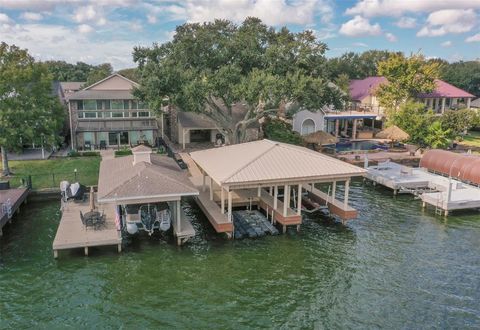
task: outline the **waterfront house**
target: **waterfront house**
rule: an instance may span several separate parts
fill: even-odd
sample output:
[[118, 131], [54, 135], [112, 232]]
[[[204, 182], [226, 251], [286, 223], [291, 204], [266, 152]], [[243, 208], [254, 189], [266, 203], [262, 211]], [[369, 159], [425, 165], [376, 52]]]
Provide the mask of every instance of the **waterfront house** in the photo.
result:
[[91, 85], [65, 95], [69, 113], [69, 122], [72, 148], [81, 150], [105, 147], [131, 146], [141, 143], [147, 143], [153, 145], [158, 133], [158, 123], [154, 113], [146, 104], [136, 99], [132, 93], [134, 88], [139, 85], [135, 82], [130, 80], [119, 74], [115, 73]]

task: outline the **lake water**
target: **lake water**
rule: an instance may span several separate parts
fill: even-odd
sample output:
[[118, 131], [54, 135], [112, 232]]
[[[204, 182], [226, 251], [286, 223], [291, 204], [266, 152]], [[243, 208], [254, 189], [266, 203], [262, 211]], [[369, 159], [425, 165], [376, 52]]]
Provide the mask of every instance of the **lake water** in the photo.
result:
[[352, 203], [360, 212], [360, 217], [344, 226], [319, 217], [306, 217], [300, 233], [291, 231], [285, 235], [252, 240], [228, 241], [213, 233], [193, 201], [184, 204], [199, 235], [189, 244], [180, 249], [160, 237], [133, 241], [122, 254], [117, 254], [114, 247], [91, 251], [91, 257], [84, 257], [81, 251], [61, 253], [59, 260], [53, 260], [51, 247], [60, 216], [58, 203], [29, 204], [6, 230], [0, 246], [0, 328], [191, 328], [225, 329], [230, 328], [361, 328], [365, 329], [384, 328], [451, 328], [472, 329], [480, 327], [480, 212], [466, 212], [445, 218], [422, 212], [421, 203], [410, 196], [392, 197], [391, 192], [354, 182], [351, 193]]

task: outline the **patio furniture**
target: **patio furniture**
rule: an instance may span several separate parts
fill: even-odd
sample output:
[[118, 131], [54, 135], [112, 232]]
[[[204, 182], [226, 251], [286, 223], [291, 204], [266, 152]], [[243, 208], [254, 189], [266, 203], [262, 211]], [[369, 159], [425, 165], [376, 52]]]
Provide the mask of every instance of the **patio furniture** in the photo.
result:
[[107, 145], [105, 140], [101, 140], [100, 143], [100, 148], [99, 146], [100, 151], [101, 149], [105, 149], [105, 150], [107, 149]]
[[97, 211], [90, 211], [82, 215], [82, 211], [81, 214], [82, 221], [88, 228], [88, 226], [92, 227], [96, 230], [104, 226], [105, 224], [105, 214]]
[[91, 150], [91, 142], [89, 141], [85, 141], [84, 144], [84, 149], [87, 150]]

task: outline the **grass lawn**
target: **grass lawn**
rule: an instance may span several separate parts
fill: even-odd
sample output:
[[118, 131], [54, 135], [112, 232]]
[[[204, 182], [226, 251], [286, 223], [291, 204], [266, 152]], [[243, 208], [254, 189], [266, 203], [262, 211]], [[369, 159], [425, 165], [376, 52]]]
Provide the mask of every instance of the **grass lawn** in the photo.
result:
[[[10, 168], [13, 174], [10, 180], [11, 187], [15, 187], [21, 185], [21, 179], [30, 175], [32, 178], [32, 183], [33, 189], [50, 188], [58, 188], [60, 181], [65, 180], [72, 182], [79, 182], [85, 185], [97, 185], [99, 168], [101, 157], [80, 157], [78, 158], [67, 158], [44, 160], [22, 161], [9, 161]], [[77, 173], [75, 176], [75, 169], [77, 169]]]
[[469, 134], [465, 136], [464, 135], [463, 141], [458, 144], [475, 147], [480, 147], [480, 131], [469, 131]]

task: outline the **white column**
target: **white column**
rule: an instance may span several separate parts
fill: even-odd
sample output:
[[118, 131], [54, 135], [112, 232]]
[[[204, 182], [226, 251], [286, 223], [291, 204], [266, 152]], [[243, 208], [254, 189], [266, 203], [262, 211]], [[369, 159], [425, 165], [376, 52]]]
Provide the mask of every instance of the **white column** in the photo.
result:
[[336, 192], [336, 181], [334, 181], [332, 185], [332, 191], [331, 202], [332, 204], [335, 198]]
[[441, 111], [442, 115], [445, 111], [445, 108], [446, 98], [442, 98]]
[[180, 231], [181, 227], [180, 223], [181, 211], [181, 202], [179, 199], [176, 203], [177, 205], [176, 216], [177, 230]]
[[344, 203], [344, 207], [347, 208], [348, 204], [349, 193], [349, 189], [350, 179], [348, 179], [345, 183], [345, 190]]
[[232, 191], [229, 190], [228, 193], [228, 219], [231, 223], [232, 221]]
[[209, 191], [210, 193], [210, 200], [213, 200], [213, 186], [214, 184], [212, 178], [210, 177]]
[[297, 215], [301, 215], [301, 209], [302, 193], [302, 186], [300, 183], [298, 186], [297, 204]]
[[357, 119], [354, 119], [353, 122], [352, 135], [352, 139], [356, 139], [357, 127]]
[[221, 213], [224, 214], [225, 212], [225, 202], [224, 189], [223, 187], [219, 187], [221, 188]]
[[186, 132], [184, 128], [182, 128], [182, 140], [183, 150], [185, 150], [185, 134]]
[[467, 98], [467, 109], [470, 109], [471, 107], [471, 98]]
[[278, 186], [275, 186], [274, 189], [274, 208], [275, 212], [277, 210], [278, 198]]
[[289, 185], [285, 185], [284, 188], [284, 199], [283, 204], [284, 202], [283, 209], [283, 216], [286, 216], [287, 214], [287, 209], [289, 202], [289, 192], [290, 188]]
[[202, 189], [204, 193], [206, 190], [206, 174], [204, 173], [202, 173], [203, 180], [202, 183]]
[[257, 196], [260, 197], [261, 195], [261, 188], [259, 185], [257, 192]]

